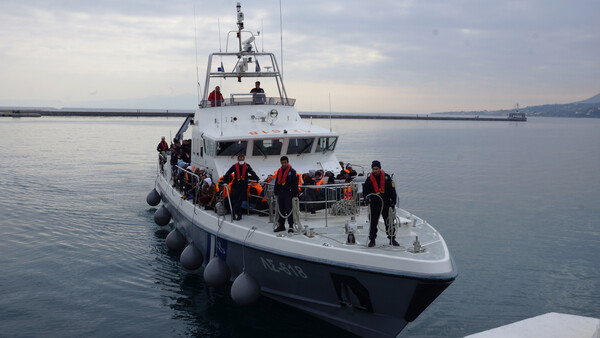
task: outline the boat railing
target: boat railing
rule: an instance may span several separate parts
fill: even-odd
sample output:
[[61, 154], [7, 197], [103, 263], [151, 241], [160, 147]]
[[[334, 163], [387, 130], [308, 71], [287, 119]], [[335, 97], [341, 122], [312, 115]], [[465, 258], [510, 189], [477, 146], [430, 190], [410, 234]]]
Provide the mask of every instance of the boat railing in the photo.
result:
[[[328, 218], [333, 216], [346, 215], [358, 215], [360, 211], [360, 206], [361, 200], [358, 187], [354, 181], [348, 183], [344, 183], [321, 185], [303, 185], [299, 186], [299, 210], [304, 216], [304, 220], [308, 220], [309, 214], [317, 214], [318, 211], [324, 210], [325, 222], [325, 226], [328, 226]], [[266, 198], [268, 209], [264, 210], [252, 209], [252, 210], [269, 216], [270, 222], [274, 222], [277, 209], [276, 197], [274, 194], [274, 184], [262, 183], [264, 193], [262, 196], [252, 195], [248, 196], [258, 198]], [[249, 202], [249, 207], [253, 206]], [[247, 212], [250, 213], [250, 208]]]
[[245, 93], [241, 94], [231, 94], [231, 97], [221, 102], [218, 100], [202, 100], [200, 104], [201, 108], [228, 106], [253, 105], [275, 105], [294, 106], [296, 99], [290, 98], [272, 97], [262, 96], [265, 94], [254, 94]]
[[[177, 170], [176, 174], [171, 173], [171, 182], [180, 189], [181, 189], [183, 194], [181, 198], [188, 199], [192, 198], [192, 204], [197, 204], [199, 196], [201, 189], [200, 189], [202, 181], [200, 176], [194, 173], [193, 168], [192, 170], [184, 168], [177, 165], [171, 168], [175, 168]], [[164, 172], [163, 170], [163, 175], [167, 175]], [[181, 172], [181, 176], [179, 175]]]
[[[362, 198], [356, 182], [342, 183], [316, 185], [299, 185], [299, 212], [304, 216], [304, 220], [308, 220], [308, 216], [324, 210], [325, 226], [328, 226], [329, 217], [344, 215], [359, 215]], [[194, 205], [198, 204], [202, 187], [201, 177], [193, 172], [193, 170], [178, 165], [172, 166], [168, 165], [166, 169], [158, 171], [166, 180], [172, 183], [173, 187], [182, 193], [182, 198], [190, 201]], [[276, 221], [277, 207], [276, 197], [274, 193], [274, 181], [270, 183], [264, 182], [256, 182], [262, 187], [262, 194], [246, 193], [246, 204], [242, 206], [248, 214], [253, 213], [261, 214], [269, 217], [270, 224]], [[218, 194], [222, 193], [217, 199], [226, 204], [229, 210], [232, 210], [231, 195], [228, 184], [224, 184]]]

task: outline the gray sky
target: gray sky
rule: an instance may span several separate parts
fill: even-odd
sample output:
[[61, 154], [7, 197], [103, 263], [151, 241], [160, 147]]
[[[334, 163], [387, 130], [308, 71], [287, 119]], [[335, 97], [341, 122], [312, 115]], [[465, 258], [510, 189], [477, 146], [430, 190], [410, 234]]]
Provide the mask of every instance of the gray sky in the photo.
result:
[[[333, 112], [426, 113], [444, 111], [510, 109], [518, 102], [521, 106], [579, 101], [600, 93], [600, 0], [559, 1], [555, 0], [477, 1], [464, 0], [366, 1], [309, 0], [295, 1], [282, 0], [284, 74], [288, 95], [297, 99], [296, 106], [299, 111], [329, 111], [329, 94]], [[194, 32], [194, 11], [195, 7], [200, 78], [203, 82], [207, 54], [219, 50], [219, 20], [223, 45], [226, 31], [235, 29], [235, 1], [76, 0], [0, 0], [0, 106], [13, 105], [25, 106], [194, 109], [196, 101], [196, 62]], [[263, 30], [257, 44], [280, 57], [279, 1], [275, 0], [242, 1], [246, 30]], [[152, 102], [143, 98], [157, 97]]]

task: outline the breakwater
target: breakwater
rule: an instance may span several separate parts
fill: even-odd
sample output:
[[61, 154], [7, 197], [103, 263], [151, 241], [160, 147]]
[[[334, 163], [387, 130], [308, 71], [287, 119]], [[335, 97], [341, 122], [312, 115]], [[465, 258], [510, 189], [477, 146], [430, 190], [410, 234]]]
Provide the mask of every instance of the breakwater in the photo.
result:
[[397, 120], [425, 120], [448, 121], [510, 121], [525, 122], [527, 118], [504, 117], [500, 116], [496, 117], [464, 116], [433, 116], [428, 114], [422, 115], [383, 114], [352, 113], [335, 113], [330, 114], [301, 112], [300, 115], [303, 118], [317, 118], [326, 119], [330, 118], [335, 119], [374, 119]]
[[[102, 116], [115, 117], [186, 117], [195, 112], [192, 110], [180, 110], [134, 109], [97, 109], [75, 108], [53, 109], [55, 108], [22, 108], [18, 109], [0, 109], [0, 116], [26, 117], [47, 116], [76, 116], [83, 117], [87, 116], [92, 117]], [[395, 120], [424, 120], [447, 121], [503, 121], [526, 122], [526, 117], [518, 117], [504, 116], [493, 117], [487, 116], [483, 117], [479, 116], [442, 116], [430, 114], [418, 114], [414, 115], [396, 114], [358, 113], [330, 113], [298, 112], [302, 118], [337, 119], [372, 119]]]

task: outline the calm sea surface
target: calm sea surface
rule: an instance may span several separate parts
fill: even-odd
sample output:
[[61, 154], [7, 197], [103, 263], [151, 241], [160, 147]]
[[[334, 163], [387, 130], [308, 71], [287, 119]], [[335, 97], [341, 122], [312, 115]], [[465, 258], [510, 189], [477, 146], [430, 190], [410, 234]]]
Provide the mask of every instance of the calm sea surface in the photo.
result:
[[[153, 209], [145, 203], [146, 194], [154, 187], [156, 148], [162, 134], [169, 138], [178, 130], [183, 118], [0, 118], [0, 337], [38, 336], [77, 337], [89, 336], [190, 337], [198, 336], [261, 337], [346, 336], [345, 332], [293, 309], [265, 299], [250, 308], [240, 307], [231, 302], [228, 288], [212, 289], [204, 285], [201, 272], [188, 273], [178, 266], [178, 256], [167, 252], [165, 241], [168, 231], [153, 224]], [[588, 119], [531, 118], [527, 123], [503, 122], [333, 120], [333, 129], [341, 134], [337, 150], [339, 160], [368, 166], [373, 159], [381, 160], [385, 172], [394, 172], [402, 207], [432, 223], [444, 236], [459, 268], [459, 277], [422, 315], [401, 333], [407, 337], [459, 337], [552, 311], [600, 318], [600, 120]], [[329, 121], [315, 119], [313, 123], [328, 127]]]

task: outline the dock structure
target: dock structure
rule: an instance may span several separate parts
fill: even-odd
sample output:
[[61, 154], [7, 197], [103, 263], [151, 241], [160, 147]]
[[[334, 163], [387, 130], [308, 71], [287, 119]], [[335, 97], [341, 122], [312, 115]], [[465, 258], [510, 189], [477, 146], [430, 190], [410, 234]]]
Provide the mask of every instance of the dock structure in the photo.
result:
[[[107, 117], [186, 117], [194, 113], [194, 110], [174, 109], [126, 109], [110, 108], [106, 109], [102, 108], [33, 108], [3, 109], [0, 107], [1, 116], [25, 117], [34, 116], [52, 116]], [[302, 118], [335, 119], [372, 119], [395, 120], [422, 120], [445, 121], [500, 121], [523, 122], [528, 121], [524, 114], [494, 117], [488, 116], [443, 116], [432, 114], [418, 114], [414, 115], [404, 114], [357, 113], [333, 113], [311, 112], [298, 112]]]
[[444, 116], [429, 114], [418, 114], [414, 115], [398, 114], [385, 114], [363, 113], [321, 113], [301, 112], [299, 113], [302, 118], [339, 119], [374, 119], [397, 120], [424, 120], [447, 121], [509, 121], [524, 122], [528, 119], [524, 116], [514, 116], [512, 115], [505, 117], [500, 116], [496, 117], [491, 117], [487, 116], [483, 117], [479, 116]]
[[600, 338], [600, 319], [552, 312], [503, 326], [467, 336], [466, 338], [489, 338], [512, 337], [573, 337], [581, 337]]

